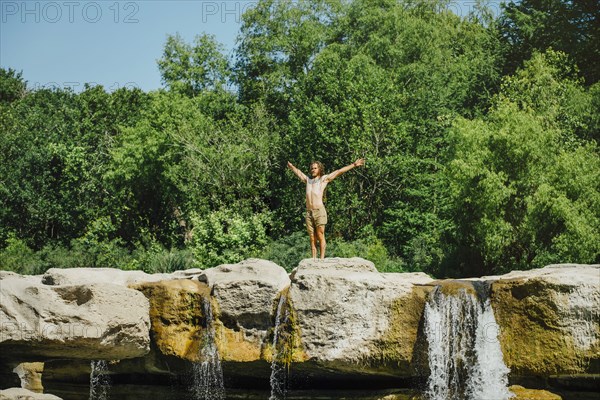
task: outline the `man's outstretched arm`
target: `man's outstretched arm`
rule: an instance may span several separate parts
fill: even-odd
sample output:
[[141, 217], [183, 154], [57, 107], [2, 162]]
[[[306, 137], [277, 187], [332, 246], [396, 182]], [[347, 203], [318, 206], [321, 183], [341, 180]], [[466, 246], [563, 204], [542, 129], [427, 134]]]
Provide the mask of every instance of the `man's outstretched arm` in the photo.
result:
[[303, 182], [306, 182], [307, 180], [307, 176], [301, 171], [288, 161], [287, 164], [288, 168], [292, 170], [297, 177]]
[[359, 159], [355, 161], [355, 162], [337, 170], [327, 175], [327, 181], [331, 181], [336, 178], [340, 175], [356, 167], [363, 166], [365, 163], [365, 159]]

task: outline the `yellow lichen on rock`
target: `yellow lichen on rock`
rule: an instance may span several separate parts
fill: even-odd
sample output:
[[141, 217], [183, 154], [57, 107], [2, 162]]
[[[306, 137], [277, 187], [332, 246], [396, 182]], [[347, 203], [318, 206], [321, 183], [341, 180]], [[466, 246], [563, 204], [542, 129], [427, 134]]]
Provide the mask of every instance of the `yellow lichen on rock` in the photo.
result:
[[[298, 323], [298, 317], [291, 298], [289, 294], [289, 288], [285, 288], [277, 297], [274, 302], [273, 309], [274, 318], [277, 319], [277, 315], [278, 311], [285, 315], [280, 315], [279, 337], [277, 347], [278, 361], [288, 366], [292, 363], [299, 363], [308, 360], [308, 356], [304, 350], [301, 339], [301, 332]], [[270, 331], [268, 336], [270, 340], [263, 346], [261, 353], [261, 358], [269, 362], [273, 361], [275, 350], [273, 347], [273, 340], [277, 323], [273, 323], [273, 327]], [[280, 310], [278, 310], [280, 301], [282, 300], [282, 295], [284, 302]]]
[[550, 284], [536, 279], [526, 281], [518, 280], [495, 281], [492, 286], [492, 304], [500, 330], [500, 339], [505, 361], [507, 365], [515, 375], [524, 375], [545, 376], [557, 374], [585, 372], [587, 365], [582, 365], [582, 355], [580, 350], [576, 347], [572, 337], [568, 332], [568, 328], [561, 317], [557, 303], [556, 292], [567, 289], [554, 287]]
[[44, 370], [44, 362], [26, 362], [20, 364], [12, 370], [17, 374], [21, 381], [21, 387], [32, 391], [38, 393], [43, 393], [42, 375]]
[[217, 347], [219, 348], [221, 359], [225, 361], [243, 362], [247, 362], [260, 360], [261, 356], [261, 349], [262, 343], [259, 337], [254, 335], [250, 335], [246, 332], [225, 327], [219, 320], [215, 327], [217, 339]]
[[155, 344], [163, 354], [174, 356], [191, 361], [199, 361], [200, 348], [202, 340], [203, 326], [206, 326], [206, 317], [203, 305], [204, 298], [210, 301], [210, 289], [206, 284], [196, 281], [185, 279], [136, 284], [131, 287], [142, 292], [150, 301], [151, 335]]
[[558, 395], [545, 390], [527, 389], [518, 385], [514, 385], [509, 387], [510, 391], [515, 394], [515, 397], [511, 398], [511, 400], [562, 400], [562, 397]]
[[413, 373], [414, 367], [413, 362], [416, 356], [415, 351], [417, 344], [420, 323], [422, 319], [425, 304], [427, 296], [431, 288], [428, 286], [414, 286], [410, 294], [395, 299], [392, 303], [389, 310], [389, 327], [386, 333], [376, 344], [373, 353], [380, 360], [381, 366], [387, 366], [393, 369], [394, 373], [409, 374]]
[[450, 279], [446, 280], [440, 280], [431, 282], [428, 286], [439, 286], [442, 293], [447, 296], [453, 296], [458, 294], [462, 290], [472, 295], [477, 295], [474, 285], [472, 281], [462, 280], [457, 280]]

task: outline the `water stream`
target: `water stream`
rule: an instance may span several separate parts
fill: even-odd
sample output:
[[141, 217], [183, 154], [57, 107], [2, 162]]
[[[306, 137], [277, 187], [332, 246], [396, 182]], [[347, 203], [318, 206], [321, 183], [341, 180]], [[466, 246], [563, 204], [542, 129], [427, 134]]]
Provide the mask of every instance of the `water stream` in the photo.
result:
[[483, 301], [475, 290], [461, 288], [447, 295], [439, 285], [432, 293], [425, 307], [425, 334], [429, 347], [428, 356], [430, 375], [427, 383], [426, 396], [429, 400], [509, 400], [513, 395], [508, 389], [508, 376], [509, 370], [504, 363], [498, 337], [499, 331], [487, 293]]
[[203, 299], [203, 305], [206, 323], [203, 332], [202, 342], [200, 348], [200, 361], [193, 364], [192, 371], [192, 383], [191, 390], [193, 399], [200, 400], [223, 400], [225, 397], [225, 392], [223, 378], [223, 374], [220, 361], [220, 356], [216, 345], [215, 336], [214, 322], [211, 304], [209, 299]]
[[108, 400], [110, 397], [110, 379], [108, 375], [108, 364], [106, 360], [92, 360], [91, 365], [89, 395], [89, 400]]
[[281, 361], [282, 352], [281, 351], [282, 343], [280, 343], [282, 326], [283, 328], [289, 316], [289, 312], [285, 306], [286, 305], [287, 297], [284, 293], [282, 293], [279, 300], [276, 315], [273, 338], [273, 352], [271, 366], [270, 384], [271, 388], [271, 394], [268, 400], [282, 400], [286, 398], [288, 372], [286, 363]]

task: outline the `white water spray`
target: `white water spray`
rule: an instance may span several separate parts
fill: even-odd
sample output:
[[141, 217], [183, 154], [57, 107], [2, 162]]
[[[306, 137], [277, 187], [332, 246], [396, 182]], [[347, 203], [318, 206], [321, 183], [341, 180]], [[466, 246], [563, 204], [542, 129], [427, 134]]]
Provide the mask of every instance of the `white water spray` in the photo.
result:
[[108, 400], [110, 391], [110, 380], [108, 374], [108, 364], [106, 360], [91, 360], [90, 387], [89, 400]]
[[193, 364], [193, 384], [191, 389], [194, 399], [199, 400], [224, 400], [225, 394], [222, 370], [218, 351], [215, 340], [215, 331], [213, 323], [212, 307], [209, 299], [203, 299], [203, 304], [206, 323], [203, 332], [203, 337], [200, 349], [200, 361]]
[[270, 378], [271, 394], [268, 400], [282, 400], [286, 398], [287, 382], [287, 366], [283, 363], [279, 362], [280, 354], [278, 350], [281, 333], [281, 330], [287, 321], [289, 316], [289, 312], [286, 308], [285, 305], [287, 298], [285, 294], [281, 294], [278, 304], [275, 323], [273, 339], [273, 351], [271, 367], [271, 374]]
[[513, 395], [507, 388], [509, 370], [504, 363], [502, 353], [498, 339], [499, 330], [488, 298], [482, 303], [476, 294], [461, 288], [455, 294], [447, 295], [438, 286], [432, 293], [425, 307], [425, 332], [429, 347], [428, 357], [430, 369], [430, 376], [427, 384], [426, 397], [430, 400], [509, 400]]

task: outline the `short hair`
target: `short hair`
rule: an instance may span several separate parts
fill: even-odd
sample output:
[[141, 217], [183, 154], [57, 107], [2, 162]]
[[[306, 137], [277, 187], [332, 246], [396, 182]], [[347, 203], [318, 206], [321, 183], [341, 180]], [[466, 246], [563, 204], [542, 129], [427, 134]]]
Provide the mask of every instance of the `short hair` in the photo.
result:
[[315, 164], [318, 166], [319, 170], [319, 175], [321, 176], [325, 174], [325, 168], [323, 163], [319, 161], [312, 161], [309, 165], [309, 170], [312, 165]]

